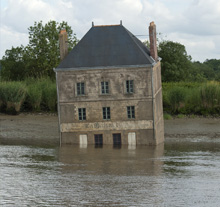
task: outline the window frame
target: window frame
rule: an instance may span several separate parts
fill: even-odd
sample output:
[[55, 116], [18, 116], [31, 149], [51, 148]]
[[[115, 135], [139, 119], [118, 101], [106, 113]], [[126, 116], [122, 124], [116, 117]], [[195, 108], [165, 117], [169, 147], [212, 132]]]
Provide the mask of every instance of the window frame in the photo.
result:
[[77, 96], [81, 96], [85, 95], [85, 82], [77, 82], [76, 85], [76, 90]]
[[134, 80], [126, 80], [125, 86], [126, 88], [126, 93], [129, 94], [133, 94], [134, 92]]
[[135, 106], [127, 106], [127, 118], [130, 119], [135, 119]]
[[79, 121], [85, 121], [86, 119], [86, 108], [78, 108], [78, 117]]
[[101, 94], [104, 95], [109, 94], [109, 81], [101, 81]]
[[111, 112], [110, 107], [102, 107], [103, 120], [110, 120], [111, 118]]

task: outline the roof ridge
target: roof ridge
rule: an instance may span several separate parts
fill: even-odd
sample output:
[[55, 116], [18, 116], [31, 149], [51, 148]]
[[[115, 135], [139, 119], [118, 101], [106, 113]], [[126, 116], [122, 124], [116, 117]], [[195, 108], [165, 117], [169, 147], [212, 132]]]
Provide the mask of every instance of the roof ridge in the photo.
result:
[[115, 26], [122, 26], [120, 24], [117, 24], [113, 25], [95, 25], [91, 27], [102, 27]]
[[140, 47], [134, 39], [135, 39], [141, 43], [143, 44], [143, 47], [144, 45], [149, 52], [150, 53], [149, 49], [137, 38], [134, 36], [136, 35], [134, 35], [122, 25], [121, 25], [127, 32], [129, 36], [130, 36], [132, 40], [141, 51], [148, 60], [153, 63], [153, 58], [150, 58], [150, 54], [149, 57], [144, 50]]

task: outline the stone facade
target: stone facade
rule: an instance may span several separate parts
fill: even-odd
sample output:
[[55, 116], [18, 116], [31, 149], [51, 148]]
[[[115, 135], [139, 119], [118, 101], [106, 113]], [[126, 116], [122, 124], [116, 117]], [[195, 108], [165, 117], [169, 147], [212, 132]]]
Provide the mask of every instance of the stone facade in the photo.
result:
[[[87, 135], [88, 144], [94, 144], [94, 134], [103, 134], [103, 144], [113, 144], [112, 134], [117, 133], [121, 133], [121, 144], [128, 144], [128, 133], [135, 133], [136, 143], [142, 145], [156, 145], [163, 142], [163, 121], [162, 96], [160, 70], [160, 62], [153, 67], [120, 68], [84, 70], [64, 71], [57, 72], [57, 78], [59, 97], [60, 126], [61, 138], [61, 143], [66, 144], [79, 144], [80, 140], [80, 135]], [[76, 87], [78, 82], [83, 82], [85, 85], [85, 95], [77, 95], [77, 91]], [[109, 94], [101, 94], [101, 81], [105, 81], [109, 83]], [[126, 93], [126, 80], [133, 80], [134, 88], [133, 93]], [[103, 107], [110, 107], [111, 120], [103, 120]], [[128, 119], [127, 106], [134, 106], [135, 110], [135, 118]], [[79, 120], [78, 108], [86, 108], [86, 120]]]
[[[60, 132], [60, 144], [100, 144], [96, 142], [101, 138], [101, 144], [112, 144], [147, 145], [158, 145], [164, 141], [163, 111], [162, 104], [161, 70], [160, 61], [154, 60], [149, 56], [148, 49], [120, 25], [114, 27], [92, 28], [89, 32], [88, 44], [84, 38], [81, 44], [71, 53], [61, 62], [61, 66], [55, 69], [57, 81], [59, 122]], [[94, 44], [100, 44], [100, 40], [96, 42], [96, 38], [92, 42], [93, 34], [103, 34], [104, 39], [112, 30], [116, 40], [111, 50], [111, 45], [107, 45], [106, 49], [109, 54], [101, 54], [104, 52], [96, 51]], [[93, 50], [93, 59], [88, 60], [94, 65], [88, 68], [86, 61], [81, 63], [76, 59], [72, 59], [78, 56], [83, 60], [82, 56], [88, 52], [84, 50], [80, 50], [83, 45], [87, 45], [88, 50]], [[100, 67], [99, 63], [103, 65], [108, 61], [111, 65], [110, 58], [117, 62], [116, 66], [109, 65]], [[103, 84], [107, 84], [107, 92], [103, 93]], [[125, 52], [132, 57], [122, 57]], [[114, 50], [114, 46], [122, 43], [124, 43], [120, 46]], [[102, 49], [103, 44], [96, 49]], [[122, 54], [123, 47], [127, 47]], [[115, 60], [116, 57], [121, 57], [121, 59]], [[111, 38], [106, 41], [111, 43]], [[91, 41], [92, 47], [88, 46]], [[121, 35], [125, 36], [124, 41]], [[127, 51], [130, 47], [132, 51]], [[79, 90], [83, 90], [82, 94]]]

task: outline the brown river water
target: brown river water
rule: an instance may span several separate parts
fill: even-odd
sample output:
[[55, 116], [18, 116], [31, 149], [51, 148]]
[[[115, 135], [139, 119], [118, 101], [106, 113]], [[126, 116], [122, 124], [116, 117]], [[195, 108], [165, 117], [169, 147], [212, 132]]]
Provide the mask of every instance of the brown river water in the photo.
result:
[[79, 207], [96, 206], [104, 207], [123, 206], [196, 206], [200, 207], [205, 206], [220, 206], [220, 139], [196, 138], [177, 139], [173, 138], [168, 138], [163, 146], [151, 147], [144, 147], [128, 148], [128, 146], [123, 146], [120, 148], [114, 148], [111, 146], [105, 146], [96, 149], [93, 145], [86, 148], [80, 148], [80, 146], [45, 147], [37, 145], [0, 145], [0, 206], [75, 206]]
[[220, 207], [220, 119], [177, 119], [165, 121], [165, 144], [155, 147], [141, 147], [131, 148], [124, 146], [117, 148], [110, 146], [103, 146], [102, 148], [73, 146], [66, 146], [58, 147], [59, 143], [57, 116], [20, 114], [19, 116], [11, 116], [0, 114], [0, 206], [12, 207], [35, 206], [51, 206], [102, 207], [131, 207], [140, 206], [177, 207], [181, 206], [200, 207]]

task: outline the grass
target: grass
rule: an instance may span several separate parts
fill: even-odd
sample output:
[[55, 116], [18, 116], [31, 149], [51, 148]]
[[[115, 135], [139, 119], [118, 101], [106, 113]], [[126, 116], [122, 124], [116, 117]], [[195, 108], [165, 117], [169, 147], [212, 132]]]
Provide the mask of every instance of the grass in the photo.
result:
[[164, 120], [171, 120], [172, 118], [173, 117], [169, 114], [165, 113], [163, 114]]
[[168, 83], [163, 84], [163, 103], [164, 111], [173, 115], [177, 114], [190, 115], [188, 114], [203, 115], [207, 116], [210, 115], [220, 114], [220, 82], [213, 82], [201, 83]]
[[26, 99], [29, 105], [31, 106], [32, 110], [37, 111], [41, 110], [40, 109], [40, 105], [42, 100], [42, 90], [39, 84], [31, 84], [27, 86], [27, 99]]
[[20, 112], [21, 105], [22, 105], [25, 99], [27, 90], [25, 84], [22, 82], [1, 82], [0, 85], [1, 109], [1, 111], [4, 111], [11, 114], [16, 114]]

